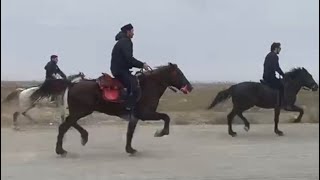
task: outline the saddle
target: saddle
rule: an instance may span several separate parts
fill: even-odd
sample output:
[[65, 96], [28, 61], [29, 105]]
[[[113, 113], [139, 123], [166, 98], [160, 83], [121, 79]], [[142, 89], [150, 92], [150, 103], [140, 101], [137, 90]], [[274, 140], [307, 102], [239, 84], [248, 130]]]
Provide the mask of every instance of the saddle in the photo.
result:
[[115, 78], [110, 75], [106, 73], [102, 73], [102, 77], [101, 75], [96, 81], [98, 85], [102, 92], [102, 97], [105, 101], [110, 102], [118, 103], [122, 103], [126, 100], [127, 96], [127, 90], [121, 82]]
[[272, 85], [272, 84], [269, 83], [262, 79], [260, 79], [260, 82], [261, 84], [266, 86], [274, 90], [278, 90], [279, 89], [275, 89]]
[[47, 79], [41, 86], [40, 88], [45, 91], [51, 92], [53, 94], [59, 94], [63, 92], [67, 86], [68, 85], [68, 81], [63, 79]]

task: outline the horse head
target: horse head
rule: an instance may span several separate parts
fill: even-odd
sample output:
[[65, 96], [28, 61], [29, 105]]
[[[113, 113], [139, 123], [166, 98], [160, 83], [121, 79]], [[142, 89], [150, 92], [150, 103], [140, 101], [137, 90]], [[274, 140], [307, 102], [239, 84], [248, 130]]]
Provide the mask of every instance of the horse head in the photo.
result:
[[185, 94], [187, 94], [193, 90], [193, 87], [189, 81], [185, 76], [181, 70], [176, 64], [168, 63], [168, 65], [159, 67], [156, 69], [149, 72], [154, 78], [152, 79], [159, 81], [162, 85], [170, 88], [171, 89], [175, 88], [178, 89]]
[[306, 89], [309, 89], [313, 91], [317, 91], [318, 89], [318, 85], [314, 79], [313, 78], [311, 74], [304, 68], [296, 68], [285, 74], [285, 79], [297, 82], [300, 86]]
[[85, 79], [85, 76], [83, 72], [78, 72], [80, 73], [68, 76], [68, 78], [67, 79], [72, 82], [77, 82], [81, 80]]

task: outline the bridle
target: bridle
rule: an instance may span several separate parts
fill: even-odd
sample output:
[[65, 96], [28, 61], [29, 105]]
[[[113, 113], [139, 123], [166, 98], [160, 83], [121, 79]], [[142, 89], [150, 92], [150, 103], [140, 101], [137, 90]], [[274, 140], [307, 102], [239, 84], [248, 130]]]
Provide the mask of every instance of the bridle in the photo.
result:
[[[151, 78], [154, 80], [158, 83], [163, 87], [168, 88], [174, 92], [177, 93], [178, 91], [175, 87], [171, 86], [167, 83], [161, 81], [157, 78]], [[136, 75], [139, 76], [139, 74], [142, 74], [140, 75], [145, 76], [145, 73], [143, 68], [140, 69], [140, 70], [136, 72]], [[150, 67], [149, 66], [150, 70], [150, 71], [148, 72], [153, 73], [153, 69]]]

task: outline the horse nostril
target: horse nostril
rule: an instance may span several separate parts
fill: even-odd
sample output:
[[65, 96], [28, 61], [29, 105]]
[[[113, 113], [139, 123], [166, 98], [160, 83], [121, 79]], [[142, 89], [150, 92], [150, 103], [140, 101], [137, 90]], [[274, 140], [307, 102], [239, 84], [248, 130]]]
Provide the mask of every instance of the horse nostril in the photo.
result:
[[311, 89], [314, 91], [317, 91], [318, 89], [318, 85], [316, 84], [314, 84]]
[[192, 91], [193, 90], [193, 86], [189, 85], [189, 90]]

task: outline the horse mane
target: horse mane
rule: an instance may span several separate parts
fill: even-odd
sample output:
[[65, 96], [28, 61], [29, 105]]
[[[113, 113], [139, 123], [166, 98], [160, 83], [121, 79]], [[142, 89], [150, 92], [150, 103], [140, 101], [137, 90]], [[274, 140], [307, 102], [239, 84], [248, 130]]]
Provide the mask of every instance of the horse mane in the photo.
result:
[[171, 65], [162, 65], [160, 66], [156, 66], [152, 71], [144, 72], [143, 74], [148, 76], [149, 75], [155, 75], [161, 73], [161, 72], [169, 70], [170, 66]]
[[66, 78], [69, 80], [71, 80], [80, 75], [79, 72], [78, 74], [70, 75]]
[[68, 81], [75, 82], [80, 81], [76, 78], [81, 78], [83, 81], [84, 75], [81, 71], [80, 73], [72, 75], [69, 75], [67, 78]]
[[168, 70], [170, 66], [171, 65], [163, 65], [159, 66], [156, 66], [154, 70], [152, 71], [156, 72], [160, 72], [166, 70]]
[[294, 68], [289, 71], [285, 73], [285, 77], [290, 77], [288, 78], [295, 79], [296, 78], [298, 74], [304, 70], [304, 68], [298, 67], [296, 68]]

